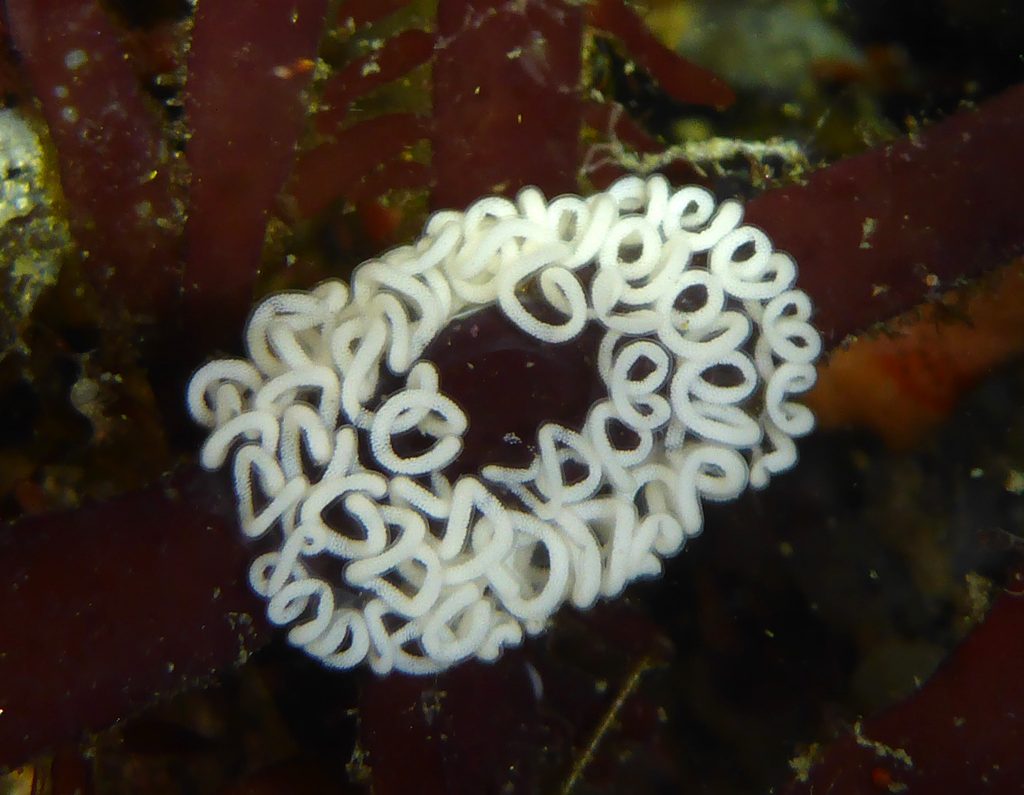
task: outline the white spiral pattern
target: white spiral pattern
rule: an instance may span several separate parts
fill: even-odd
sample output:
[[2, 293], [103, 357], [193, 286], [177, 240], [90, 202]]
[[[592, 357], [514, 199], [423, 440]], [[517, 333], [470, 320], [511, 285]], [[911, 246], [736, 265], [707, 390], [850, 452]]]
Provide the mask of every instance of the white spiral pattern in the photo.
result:
[[[250, 579], [275, 624], [290, 626], [289, 641], [330, 666], [347, 669], [366, 660], [375, 672], [431, 673], [473, 656], [487, 661], [539, 631], [566, 601], [581, 609], [620, 592], [633, 579], [653, 576], [702, 526], [702, 502], [728, 500], [796, 463], [793, 437], [810, 432], [814, 417], [791, 398], [811, 387], [822, 342], [810, 322], [808, 295], [794, 288], [795, 264], [758, 229], [742, 224], [743, 206], [692, 186], [673, 191], [663, 177], [621, 179], [606, 192], [587, 198], [567, 194], [548, 202], [536, 188], [524, 189], [515, 202], [495, 196], [479, 200], [464, 213], [445, 211], [430, 217], [421, 240], [360, 265], [349, 286], [332, 280], [309, 291], [271, 295], [254, 310], [244, 334], [250, 358], [212, 361], [193, 375], [186, 398], [194, 419], [211, 430], [199, 458], [209, 470], [231, 464], [242, 532], [266, 550], [251, 564]], [[440, 391], [437, 369], [419, 357], [452, 319], [495, 303], [516, 326], [545, 344], [571, 341], [591, 322], [604, 328], [597, 362], [608, 396], [594, 404], [581, 430], [548, 423], [539, 430], [534, 461], [525, 469], [491, 466], [451, 483], [440, 472], [459, 455], [468, 420], [461, 408]], [[413, 429], [434, 441], [428, 451], [407, 457], [395, 450], [394, 438]], [[401, 390], [381, 401], [376, 391], [384, 366], [405, 379]], [[522, 300], [527, 285], [555, 311], [536, 317]], [[327, 582], [317, 571], [318, 557], [334, 562], [342, 582]], [[359, 461], [357, 433], [367, 435], [374, 462]], [[621, 448], [624, 428], [636, 444]]]

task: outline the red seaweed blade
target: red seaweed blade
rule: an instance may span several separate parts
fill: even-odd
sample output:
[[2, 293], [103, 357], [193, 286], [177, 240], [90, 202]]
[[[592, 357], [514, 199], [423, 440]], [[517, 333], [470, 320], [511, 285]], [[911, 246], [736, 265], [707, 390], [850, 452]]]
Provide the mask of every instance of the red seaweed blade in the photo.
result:
[[190, 199], [190, 211], [185, 233], [187, 250], [185, 267], [186, 319], [202, 317], [208, 346], [234, 337], [251, 303], [251, 293], [260, 259], [269, 209], [291, 170], [295, 147], [305, 119], [304, 90], [308, 87], [326, 14], [326, 0], [301, 0], [291, 3], [263, 0], [248, 3], [244, 14], [232, 0], [209, 0], [198, 5], [192, 42], [186, 108], [192, 134], [186, 155], [193, 172]]
[[301, 217], [312, 217], [322, 212], [332, 203], [356, 187], [362, 179], [375, 171], [380, 163], [392, 161], [426, 134], [426, 123], [412, 114], [394, 113], [375, 117], [336, 134], [331, 142], [316, 147], [302, 154], [296, 162], [291, 190], [297, 211]]
[[231, 501], [209, 476], [185, 469], [168, 482], [96, 506], [36, 517], [0, 528], [0, 766], [18, 764], [31, 753], [78, 737], [83, 730], [100, 728], [149, 704], [156, 693], [177, 690], [228, 665], [264, 638], [263, 623], [252, 624], [249, 611], [261, 612], [245, 578], [248, 551], [238, 542]]
[[580, 8], [569, 2], [527, 2], [522, 12], [513, 4], [497, 7], [487, 0], [440, 0], [438, 7], [438, 32], [441, 42], [434, 68], [434, 103], [433, 160], [437, 183], [431, 199], [434, 207], [463, 207], [480, 195], [497, 192], [512, 195], [522, 186], [534, 184], [552, 196], [575, 189], [582, 105], [578, 90], [583, 19]]
[[589, 6], [589, 18], [593, 25], [618, 37], [636, 60], [659, 84], [666, 93], [677, 101], [723, 109], [732, 105], [735, 100], [735, 94], [725, 81], [709, 71], [685, 60], [661, 43], [648, 28], [641, 18], [620, 0], [599, 0]]
[[923, 688], [907, 700], [856, 727], [854, 732], [830, 745], [804, 779], [792, 782], [785, 791], [791, 795], [824, 791], [838, 795], [869, 792], [883, 781], [882, 791], [956, 795], [969, 792], [1017, 792], [1024, 775], [1024, 759], [1020, 752], [1024, 739], [1024, 679], [1019, 674], [1024, 655], [1024, 598], [1020, 592], [1001, 594], [984, 621], [953, 654]]
[[145, 101], [113, 25], [96, 0], [9, 0], [6, 4], [7, 20], [14, 45], [23, 58], [23, 68], [40, 104], [56, 147], [63, 191], [68, 200], [70, 220], [85, 257], [86, 270], [100, 287], [113, 291], [119, 301], [136, 310], [165, 312], [174, 298], [177, 283], [180, 221], [169, 173], [169, 158], [157, 120]]
[[[0, 723], [4, 760], [14, 761], [39, 748], [124, 715], [157, 693], [237, 659], [238, 631], [229, 618], [252, 603], [240, 578], [246, 552], [206, 498], [180, 500], [157, 488], [66, 516], [44, 517], [0, 532], [2, 574], [12, 598], [0, 603], [0, 638], [14, 638], [17, 652], [0, 658], [0, 682], [8, 683]], [[1021, 242], [1020, 215], [1006, 198], [1006, 184], [1021, 175], [1012, 166], [1021, 130], [1021, 88], [924, 133], [920, 140], [847, 161], [813, 176], [808, 186], [767, 194], [752, 204], [750, 214], [796, 255], [833, 339], [920, 300], [927, 288], [912, 266], [919, 261], [943, 279], [997, 265]], [[461, 206], [480, 194], [535, 182], [551, 194], [575, 188], [580, 120], [579, 59], [583, 20], [575, 3], [526, 4], [526, 12], [491, 11], [492, 3], [440, 0], [439, 27], [446, 43], [437, 54], [433, 140], [440, 185], [432, 198], [437, 205]], [[260, 41], [280, 29], [257, 26], [247, 33], [232, 25], [258, 25], [228, 12], [229, 3], [200, 4], [191, 67], [190, 118], [196, 132], [188, 155], [196, 171], [193, 217], [188, 268], [196, 302], [219, 308], [201, 327], [223, 325], [233, 333], [248, 305], [267, 212], [289, 166], [302, 115], [303, 53], [316, 50], [310, 15], [299, 14], [303, 33], [246, 53], [230, 43]], [[39, 15], [72, 9], [99, 14], [97, 4], [81, 0], [8, 1], [8, 14], [21, 26], [15, 37], [49, 119], [62, 108], [47, 98], [61, 71], [66, 43], [37, 38]], [[129, 141], [147, 143], [139, 157], [107, 174], [108, 163], [60, 132], [59, 120], [51, 124], [65, 174], [126, 180], [156, 155], [147, 127]], [[126, 227], [124, 213], [108, 218], [113, 247], [158, 233]], [[84, 116], [104, 109], [96, 80], [75, 100]], [[98, 18], [99, 45], [119, 54], [106, 18]], [[253, 4], [250, 13], [266, 22], [275, 10], [266, 2]], [[106, 91], [120, 90], [130, 84], [106, 59], [114, 74]], [[882, 300], [871, 299], [872, 280], [893, 286]], [[72, 661], [66, 650], [75, 631], [84, 633]], [[86, 207], [99, 200], [80, 187], [75, 201]], [[876, 218], [874, 237], [864, 238], [864, 218]], [[240, 68], [251, 57], [270, 72]], [[127, 94], [136, 111], [141, 102], [135, 87]], [[281, 103], [283, 121], [264, 113]], [[922, 210], [905, 210], [903, 202], [921, 201]], [[247, 173], [266, 158], [266, 173]], [[64, 20], [47, 28], [67, 33]], [[957, 201], [945, 195], [948, 178]], [[892, 243], [897, 254], [878, 251]], [[149, 612], [135, 609], [153, 599]], [[187, 568], [191, 578], [173, 576]]]
[[779, 249], [791, 253], [799, 264], [801, 286], [814, 298], [817, 325], [831, 343], [916, 305], [927, 290], [1002, 265], [1024, 250], [1024, 214], [1009, 197], [1017, 195], [1024, 180], [1024, 162], [1015, 151], [1024, 137], [1024, 84], [895, 144], [840, 162], [812, 174], [806, 184], [767, 192], [748, 204], [746, 219], [766, 229]]

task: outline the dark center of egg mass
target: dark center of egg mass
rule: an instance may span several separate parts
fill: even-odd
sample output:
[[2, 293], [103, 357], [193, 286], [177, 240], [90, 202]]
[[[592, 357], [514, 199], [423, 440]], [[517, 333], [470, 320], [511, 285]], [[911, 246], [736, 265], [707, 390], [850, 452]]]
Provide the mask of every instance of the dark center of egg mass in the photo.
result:
[[[580, 430], [592, 405], [605, 391], [596, 367], [600, 329], [590, 324], [576, 339], [560, 344], [543, 343], [517, 327], [494, 305], [451, 322], [420, 357], [437, 365], [440, 391], [457, 403], [469, 418], [461, 454], [443, 473], [453, 481], [461, 475], [478, 473], [485, 464], [526, 467], [535, 455], [537, 431], [548, 421]], [[396, 451], [409, 456], [428, 447], [434, 441], [409, 434], [394, 443]]]
[[[590, 323], [576, 339], [562, 344], [544, 344], [516, 327], [495, 305], [449, 323], [420, 358], [438, 366], [440, 391], [456, 402], [467, 415], [468, 425], [459, 457], [442, 472], [453, 482], [462, 475], [478, 474], [488, 463], [526, 468], [536, 453], [537, 432], [544, 423], [552, 422], [580, 430], [592, 405], [606, 394], [597, 369], [597, 353], [602, 328]], [[323, 554], [304, 561], [311, 571], [328, 582], [342, 583], [345, 561]], [[426, 451], [436, 440], [413, 431], [392, 439], [394, 450], [407, 457]], [[330, 526], [344, 533], [353, 524], [339, 502], [325, 508], [322, 515]], [[400, 388], [404, 379], [385, 370], [378, 394], [381, 402]], [[360, 461], [371, 469], [377, 469], [369, 447], [368, 433], [360, 432]], [[340, 588], [335, 595], [340, 604], [355, 600], [355, 593]], [[570, 481], [583, 474], [579, 467], [567, 466], [566, 475]]]

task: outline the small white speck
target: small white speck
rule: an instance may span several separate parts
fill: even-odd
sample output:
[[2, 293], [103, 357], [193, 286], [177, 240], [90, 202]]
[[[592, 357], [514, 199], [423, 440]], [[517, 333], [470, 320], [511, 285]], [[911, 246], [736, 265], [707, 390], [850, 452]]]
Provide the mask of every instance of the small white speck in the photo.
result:
[[539, 702], [543, 697], [543, 683], [540, 675], [536, 668], [530, 663], [526, 663], [526, 669], [535, 700]]
[[65, 56], [64, 63], [69, 70], [74, 71], [85, 65], [88, 61], [88, 55], [83, 49], [75, 49], [68, 52]]
[[869, 217], [864, 219], [862, 226], [862, 239], [859, 247], [862, 249], [871, 249], [872, 245], [870, 239], [875, 233], [877, 226], [877, 219]]
[[69, 94], [67, 87], [63, 85], [58, 85], [54, 87], [53, 91], [53, 95], [59, 99], [66, 99]]
[[67, 106], [61, 109], [61, 115], [64, 120], [69, 123], [74, 123], [78, 121], [79, 115], [77, 109], [72, 106]]

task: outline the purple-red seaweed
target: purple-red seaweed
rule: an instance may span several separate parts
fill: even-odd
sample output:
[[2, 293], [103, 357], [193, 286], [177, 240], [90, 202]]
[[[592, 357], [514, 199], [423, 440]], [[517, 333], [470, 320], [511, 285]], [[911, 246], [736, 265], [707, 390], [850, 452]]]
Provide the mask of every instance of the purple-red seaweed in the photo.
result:
[[884, 712], [856, 724], [850, 732], [826, 748], [810, 755], [810, 767], [783, 791], [789, 795], [811, 795], [822, 790], [838, 795], [878, 791], [925, 793], [940, 795], [973, 792], [1012, 792], [1020, 787], [1022, 768], [1019, 750], [1024, 739], [1024, 681], [1019, 675], [1019, 664], [1024, 658], [1024, 594], [1019, 590], [1023, 578], [1018, 574], [1011, 589], [1000, 595], [981, 624], [916, 694]]
[[0, 624], [3, 640], [0, 673], [4, 685], [0, 700], [0, 766], [20, 762], [32, 753], [77, 737], [86, 728], [104, 726], [149, 704], [154, 692], [174, 692], [203, 679], [241, 657], [268, 635], [262, 621], [251, 618], [261, 611], [243, 576], [247, 552], [236, 541], [232, 503], [217, 485], [198, 471], [187, 468], [153, 487], [98, 505], [26, 519], [0, 532]]
[[248, 311], [266, 228], [273, 203], [291, 171], [296, 145], [305, 117], [304, 93], [310, 84], [327, 7], [327, 0], [305, 0], [285, 4], [272, 0], [249, 3], [242, 14], [232, 3], [208, 2], [197, 9], [189, 59], [189, 76], [185, 108], [191, 134], [185, 154], [192, 172], [188, 216], [185, 227], [184, 308], [185, 327], [202, 322], [204, 342], [228, 343]]
[[156, 116], [151, 112], [123, 50], [116, 28], [96, 0], [11, 0], [4, 7], [9, 34], [21, 58], [25, 76], [39, 102], [56, 150], [63, 189], [68, 201], [70, 219], [83, 255], [84, 265], [94, 284], [114, 295], [119, 303], [142, 313], [166, 313], [174, 298], [180, 272], [180, 215], [175, 206], [176, 193], [171, 182], [171, 157]]
[[[268, 218], [293, 198], [300, 217], [315, 216], [342, 198], [376, 199], [386, 187], [428, 187], [432, 206], [462, 205], [477, 195], [533, 183], [552, 193], [576, 188], [584, 118], [609, 119], [609, 105], [595, 106], [581, 94], [581, 45], [588, 17], [577, 3], [440, 0], [436, 33], [407, 32], [390, 39], [366, 75], [361, 60], [327, 79], [322, 98], [333, 102], [312, 120], [325, 139], [299, 150], [308, 90], [327, 3], [317, 0], [288, 4], [257, 2], [240, 17], [229, 0], [203, 0], [194, 21], [187, 99], [189, 190], [178, 180], [160, 121], [126, 58], [117, 25], [96, 0], [5, 0], [3, 26], [49, 130], [72, 225], [89, 279], [143, 323], [162, 319], [165, 334], [188, 332], [199, 346], [227, 345], [251, 300]], [[242, 578], [248, 552], [235, 539], [222, 484], [187, 467], [152, 488], [75, 510], [24, 519], [0, 530], [0, 765], [10, 765], [137, 711], [151, 701], [234, 664], [270, 635]], [[819, 170], [803, 185], [768, 191], [749, 204], [748, 215], [800, 261], [802, 281], [817, 303], [819, 324], [833, 343], [917, 304], [933, 290], [1006, 263], [1024, 244], [1024, 218], [1012, 199], [1024, 176], [1017, 149], [1024, 136], [1024, 86], [1019, 86], [906, 139]], [[577, 711], [561, 739], [539, 736], [560, 722], [550, 714], [535, 726], [513, 701], [501, 704], [493, 727], [467, 723], [475, 689], [516, 680], [507, 698], [533, 704], [528, 661], [514, 654], [495, 667], [455, 672], [443, 727], [458, 728], [458, 743], [441, 747], [422, 685], [396, 679], [363, 683], [364, 745], [371, 755], [377, 792], [399, 792], [407, 778], [391, 771], [389, 732], [407, 733], [408, 748], [425, 760], [424, 787], [469, 786], [444, 768], [476, 753], [496, 764], [522, 759], [530, 741], [580, 748], [608, 700], [566, 690], [560, 708]], [[1018, 597], [1006, 596], [928, 688], [866, 726], [861, 736], [908, 748], [919, 772], [951, 737], [928, 732], [911, 716], [936, 715], [937, 704], [1011, 743], [1020, 725], [984, 707], [1021, 701], [1014, 684], [1024, 626]], [[608, 0], [589, 10], [589, 25], [614, 35], [669, 96], [719, 107], [731, 101], [729, 87], [660, 46], [625, 5]], [[434, 71], [431, 118], [392, 114], [346, 126], [345, 104], [430, 59]], [[613, 690], [644, 711], [630, 684], [661, 660], [659, 632], [634, 615], [639, 640], [625, 648], [649, 668], [607, 671]], [[343, 3], [340, 18], [359, 28], [404, 5], [364, 1]], [[828, 777], [846, 753], [862, 754], [863, 765], [877, 764], [855, 737], [842, 741], [813, 776]], [[429, 165], [402, 160], [408, 145], [426, 138], [433, 146]], [[543, 681], [570, 689], [574, 678], [552, 661]], [[411, 715], [408, 725], [379, 724], [393, 706]], [[980, 745], [957, 747], [978, 762], [996, 757]], [[1002, 776], [1020, 775], [1020, 759], [1002, 756]], [[903, 768], [893, 768], [891, 781], [917, 783]], [[638, 735], [648, 740], [655, 731], [640, 715]], [[604, 606], [585, 622], [628, 607]], [[962, 676], [973, 682], [971, 692], [953, 686]], [[177, 202], [189, 202], [185, 229]], [[523, 747], [501, 748], [510, 736]]]
[[929, 291], [951, 287], [959, 279], [969, 279], [1024, 252], [1024, 214], [1004, 198], [1019, 189], [1022, 172], [1005, 146], [1024, 126], [1024, 86], [1019, 86], [987, 101], [981, 108], [968, 109], [922, 133], [874, 151], [842, 161], [812, 174], [806, 184], [766, 192], [749, 203], [746, 218], [770, 231], [779, 248], [790, 252], [801, 265], [801, 282], [815, 300], [817, 324], [830, 344], [908, 309]]
[[726, 82], [710, 71], [683, 60], [654, 36], [642, 19], [621, 0], [598, 0], [589, 7], [589, 20], [597, 28], [615, 36], [643, 69], [651, 76], [670, 97], [679, 102], [724, 109], [735, 103], [735, 94]]

